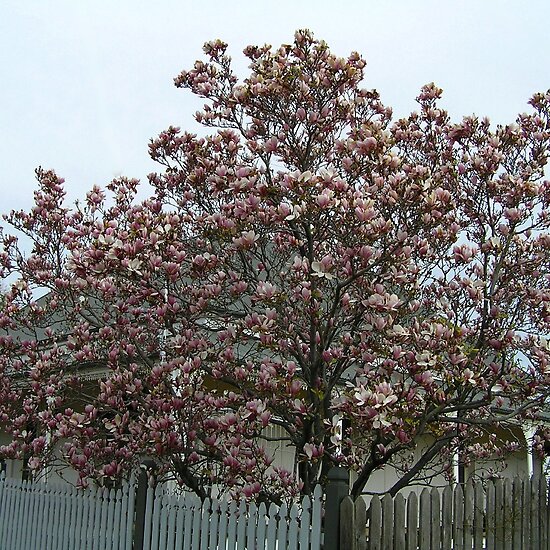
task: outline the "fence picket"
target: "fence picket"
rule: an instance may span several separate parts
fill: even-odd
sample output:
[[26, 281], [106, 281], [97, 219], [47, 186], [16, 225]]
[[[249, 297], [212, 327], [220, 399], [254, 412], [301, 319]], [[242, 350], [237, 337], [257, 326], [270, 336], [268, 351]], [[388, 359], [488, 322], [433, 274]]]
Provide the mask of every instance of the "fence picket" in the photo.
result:
[[464, 528], [463, 532], [464, 540], [464, 550], [472, 550], [473, 536], [474, 514], [474, 495], [473, 482], [469, 481], [465, 486], [464, 491]]
[[246, 536], [247, 544], [247, 548], [255, 548], [256, 530], [255, 518], [257, 510], [256, 506], [253, 502], [248, 506], [247, 523]]
[[372, 497], [369, 510], [369, 550], [381, 550], [382, 532], [382, 505], [379, 497], [376, 495]]
[[62, 485], [59, 485], [58, 490], [58, 495], [59, 503], [57, 521], [56, 525], [54, 529], [55, 533], [54, 543], [53, 546], [54, 550], [63, 550], [63, 541], [65, 537], [65, 531], [68, 521], [66, 517], [67, 501], [67, 495], [66, 486]]
[[49, 496], [49, 500], [47, 522], [47, 539], [46, 550], [54, 550], [53, 542], [55, 534], [54, 531], [56, 523], [57, 523], [58, 501], [57, 489], [55, 485], [48, 486]]
[[487, 550], [497, 550], [496, 541], [496, 517], [495, 488], [494, 483], [488, 483], [486, 498], [486, 538], [487, 542], [486, 544]]
[[537, 520], [537, 512], [539, 508], [539, 499], [538, 484], [534, 478], [531, 478], [530, 483], [530, 488], [531, 498], [530, 502], [531, 528], [531, 547], [535, 550], [540, 548], [540, 537], [539, 524]]
[[430, 499], [431, 503], [430, 514], [432, 526], [431, 529], [431, 548], [435, 549], [439, 549], [441, 537], [441, 497], [438, 489], [436, 487], [430, 491]]
[[473, 537], [474, 549], [483, 548], [484, 540], [484, 530], [485, 502], [485, 492], [483, 486], [480, 482], [475, 482], [473, 485], [474, 500], [473, 498], [474, 505], [473, 528]]
[[221, 547], [221, 540], [218, 536], [219, 532], [220, 510], [220, 505], [219, 501], [213, 500], [211, 506], [212, 506], [211, 513], [210, 527], [209, 542], [209, 548], [218, 548], [219, 544]]
[[171, 511], [170, 511], [168, 549], [173, 550], [176, 548], [179, 550], [186, 550], [187, 547], [183, 545], [183, 540], [186, 509], [189, 505], [189, 499], [185, 499], [181, 502], [177, 501], [176, 497], [172, 497], [174, 504]]
[[151, 550], [152, 522], [154, 504], [155, 496], [155, 490], [151, 481], [147, 490], [146, 505], [144, 521], [144, 541], [143, 550]]
[[547, 550], [549, 541], [548, 532], [547, 514], [544, 511], [548, 504], [547, 486], [545, 478], [541, 476], [537, 478], [539, 489], [539, 511], [538, 515], [539, 519], [539, 524], [541, 543], [541, 549]]
[[522, 505], [524, 512], [530, 511], [528, 513], [524, 513], [522, 519], [522, 548], [529, 548], [531, 541], [531, 518], [530, 514], [531, 504], [530, 483], [528, 479], [525, 479], [523, 484]]
[[[219, 509], [220, 516], [218, 526], [218, 538], [220, 542], [220, 545], [224, 545], [227, 538], [227, 532], [229, 513], [229, 506], [227, 501], [223, 500], [220, 504]], [[265, 511], [265, 504], [264, 509]]]
[[133, 502], [135, 491], [134, 479], [132, 476], [122, 487], [119, 513], [120, 521], [120, 535], [119, 550], [130, 550], [128, 547], [132, 542], [128, 535], [128, 528], [134, 524], [133, 507]]
[[[17, 500], [21, 501], [26, 490], [26, 482], [15, 482], [14, 479], [12, 484], [10, 484], [9, 493], [10, 496], [8, 505], [4, 513], [7, 513], [8, 521], [6, 523], [6, 527], [8, 531], [8, 535], [6, 539], [7, 548], [17, 548], [18, 543], [15, 535], [21, 528], [21, 521], [24, 519], [17, 512], [20, 504]], [[21, 495], [18, 500], [17, 494]]]
[[[322, 504], [321, 500], [323, 494], [321, 485], [316, 485], [314, 492], [311, 521], [311, 550], [320, 550], [321, 546], [321, 532], [322, 510]], [[364, 523], [366, 530], [366, 517]], [[365, 514], [366, 510], [364, 510]]]
[[453, 550], [464, 550], [464, 494], [461, 484], [456, 484], [454, 491], [453, 505], [454, 511], [453, 534], [453, 544], [454, 542]]
[[[258, 522], [256, 534], [256, 548], [264, 550], [266, 541], [266, 531], [267, 527], [266, 522], [266, 516], [267, 512], [265, 503], [262, 502], [258, 509]], [[220, 529], [220, 541], [223, 541], [222, 534]], [[305, 548], [305, 546], [302, 547]]]
[[62, 538], [63, 534], [64, 505], [64, 498], [63, 489], [61, 485], [57, 485], [55, 489], [55, 501], [56, 503], [54, 511], [54, 524], [52, 528], [52, 550], [58, 550], [58, 541]]
[[[47, 491], [48, 499], [44, 499], [45, 515], [44, 513], [46, 530], [45, 531], [46, 535], [46, 539], [45, 550], [52, 550], [53, 531], [53, 527], [55, 523], [56, 500], [55, 489], [54, 484], [49, 486], [45, 486], [45, 490]], [[95, 546], [92, 550], [96, 550]], [[49, 503], [46, 501], [49, 500]]]
[[405, 540], [406, 528], [406, 503], [404, 498], [401, 494], [397, 494], [394, 499], [394, 531], [393, 535], [394, 539], [394, 546], [395, 550], [406, 550]]
[[25, 520], [26, 527], [23, 531], [20, 544], [20, 547], [23, 549], [28, 548], [33, 543], [32, 539], [34, 531], [36, 533], [35, 518], [35, 508], [36, 498], [34, 498], [34, 493], [31, 488], [26, 490], [24, 498], [27, 502]]
[[[18, 498], [18, 494], [23, 490], [24, 492], [25, 482], [19, 482], [13, 486], [12, 493], [13, 497], [11, 511], [10, 529], [12, 532], [10, 539], [10, 548], [16, 547], [17, 543], [17, 530], [12, 527], [16, 526], [21, 513], [21, 499]], [[45, 523], [47, 532], [46, 542], [48, 546], [50, 545], [51, 535], [50, 536], [51, 528], [51, 520], [50, 523]]]
[[512, 491], [513, 523], [512, 548], [521, 548], [521, 522], [522, 508], [521, 504], [522, 492], [522, 479], [518, 477], [513, 479]]
[[3, 539], [5, 531], [4, 526], [5, 526], [6, 512], [6, 503], [7, 493], [6, 488], [7, 484], [6, 482], [5, 475], [2, 471], [0, 474], [0, 547], [3, 547]]
[[[11, 527], [14, 531], [19, 532], [23, 526], [23, 510], [25, 505], [26, 497], [26, 482], [22, 482], [20, 486], [20, 492], [16, 502], [14, 519], [15, 517], [15, 523]], [[21, 543], [18, 536], [13, 538], [12, 549], [18, 549]]]
[[201, 540], [200, 549], [203, 550], [208, 550], [208, 528], [210, 517], [210, 508], [211, 502], [209, 498], [208, 498], [203, 501], [201, 512], [200, 535], [200, 542]]
[[[312, 503], [310, 498], [307, 495], [302, 501], [302, 513], [300, 518], [299, 527], [299, 547], [301, 550], [305, 550], [309, 549], [310, 528], [311, 522], [311, 513]], [[263, 543], [262, 545], [259, 540], [257, 545], [263, 548]], [[260, 512], [258, 520], [260, 522], [262, 515]]]
[[163, 490], [158, 485], [155, 489], [159, 491], [159, 498], [155, 499], [153, 517], [152, 519], [153, 523], [151, 531], [152, 533], [151, 546], [151, 550], [165, 550], [167, 532], [168, 510], [167, 502], [169, 498], [169, 494]]
[[[27, 483], [22, 481], [21, 488], [20, 498], [19, 496], [15, 510], [15, 522], [12, 527], [17, 532], [21, 532], [23, 527], [23, 520], [24, 516], [23, 511], [24, 510], [27, 498]], [[12, 544], [12, 548], [15, 550], [19, 550], [21, 544], [20, 537], [15, 537]]]
[[[41, 486], [37, 484], [32, 488], [32, 492], [37, 496], [38, 526], [38, 532], [36, 536], [37, 542], [42, 545], [43, 548], [47, 548], [48, 542], [48, 528], [49, 512], [50, 506], [48, 506], [48, 501], [51, 497], [51, 493], [46, 486]], [[19, 490], [21, 486], [18, 482], [17, 486], [13, 486], [12, 490], [16, 488]], [[13, 498], [16, 499], [16, 492], [13, 490]], [[13, 531], [13, 537], [17, 534]]]
[[451, 486], [446, 486], [443, 491], [442, 496], [442, 514], [441, 545], [443, 549], [450, 549], [452, 544], [452, 530], [453, 520], [452, 497], [452, 490]]
[[0, 514], [0, 517], [2, 525], [2, 530], [0, 534], [0, 544], [2, 548], [6, 547], [8, 533], [9, 533], [8, 525], [10, 500], [10, 495], [11, 491], [9, 485], [9, 481], [4, 478], [3, 484], [3, 491], [1, 507], [2, 514]]
[[190, 546], [191, 550], [199, 550], [200, 540], [200, 530], [202, 514], [202, 504], [200, 500], [196, 500], [193, 512], [193, 520], [192, 527], [191, 542]]
[[[278, 548], [287, 548], [287, 522], [286, 518], [288, 511], [286, 503], [283, 503], [279, 510], [278, 531], [278, 535], [277, 539], [278, 543]], [[237, 550], [242, 550], [239, 546]]]
[[430, 492], [426, 487], [422, 492], [420, 498], [419, 542], [418, 540], [420, 550], [430, 550], [430, 538], [432, 526], [431, 519], [431, 497]]
[[114, 550], [121, 550], [122, 524], [120, 514], [121, 509], [122, 505], [122, 490], [120, 487], [117, 491], [113, 490], [113, 511], [111, 520], [113, 527], [113, 531], [112, 542]]
[[61, 550], [69, 550], [74, 547], [74, 536], [73, 532], [76, 521], [76, 512], [77, 514], [76, 501], [74, 495], [74, 490], [72, 486], [67, 486], [66, 495], [66, 505], [67, 509], [65, 530], [63, 535], [64, 539], [64, 543]]
[[278, 509], [275, 504], [271, 504], [268, 510], [267, 540], [267, 550], [276, 550], [277, 534], [277, 521]]
[[[15, 513], [16, 523], [13, 527], [19, 531], [23, 528], [24, 515], [24, 511], [26, 507], [27, 501], [27, 482], [24, 481], [21, 485], [21, 492], [19, 496], [17, 506], [15, 509]], [[22, 541], [21, 541], [20, 537], [15, 537], [14, 541], [13, 548], [17, 550], [19, 549]]]
[[88, 531], [91, 524], [89, 517], [90, 517], [90, 512], [92, 501], [94, 488], [91, 488], [87, 494], [88, 498], [84, 498], [82, 494], [80, 498], [82, 505], [82, 512], [81, 516], [82, 528], [80, 532], [81, 547], [85, 548], [88, 543], [89, 538], [88, 535]]
[[96, 493], [96, 496], [94, 504], [93, 535], [92, 545], [89, 546], [94, 550], [100, 550], [99, 544], [100, 542], [101, 524], [101, 520], [104, 488], [100, 488]]
[[392, 497], [387, 493], [382, 499], [382, 516], [383, 520], [382, 529], [382, 540], [383, 538], [382, 547], [383, 550], [392, 550], [393, 546], [393, 501]]
[[494, 522], [495, 541], [495, 545], [499, 550], [503, 547], [504, 531], [504, 490], [503, 481], [500, 479], [496, 479], [494, 482], [495, 502], [494, 511], [495, 524]]
[[[235, 546], [237, 538], [237, 506], [236, 502], [231, 502], [229, 509], [228, 525], [227, 546], [227, 550], [235, 550]], [[275, 514], [271, 521], [276, 522]]]
[[40, 528], [41, 513], [39, 495], [35, 487], [30, 487], [27, 493], [32, 502], [30, 510], [30, 515], [28, 524], [30, 528], [27, 531], [24, 542], [29, 548], [39, 544], [38, 538], [42, 532]]
[[105, 527], [107, 520], [108, 511], [109, 489], [105, 488], [102, 488], [100, 495], [99, 503], [100, 507], [100, 520], [98, 542], [98, 546], [99, 550], [106, 550], [106, 532]]
[[355, 550], [355, 534], [357, 527], [355, 523], [355, 505], [351, 497], [347, 496], [343, 500], [340, 506], [340, 548], [348, 550]]
[[408, 496], [407, 503], [407, 525], [406, 546], [407, 550], [417, 550], [418, 534], [418, 498], [416, 493], [412, 493]]
[[298, 518], [299, 512], [297, 506], [293, 505], [290, 510], [290, 518], [288, 526], [288, 539], [287, 546], [288, 550], [298, 550], [298, 531], [299, 527]]
[[16, 505], [16, 488], [15, 484], [10, 483], [6, 510], [7, 520], [5, 526], [6, 526], [5, 537], [5, 541], [2, 547], [5, 548], [9, 548], [13, 546], [13, 542], [12, 539], [14, 531], [10, 528], [14, 525], [15, 515], [14, 509]]
[[[177, 521], [178, 531], [183, 531], [181, 538], [183, 539], [182, 550], [191, 550], [192, 531], [194, 520], [195, 508], [198, 503], [198, 498], [189, 497], [185, 499], [185, 504], [183, 514], [182, 522]], [[181, 548], [179, 547], [176, 542], [177, 548]]]
[[[239, 522], [237, 526], [237, 550], [246, 550], [246, 532], [247, 528], [246, 513], [246, 506], [244, 501], [240, 501], [239, 510], [238, 516]], [[286, 532], [285, 535], [285, 545], [281, 546], [281, 548], [285, 548], [286, 542]]]
[[152, 510], [151, 525], [150, 529], [151, 533], [150, 537], [146, 537], [146, 540], [150, 540], [150, 550], [159, 550], [159, 541], [162, 515], [163, 506], [163, 502], [165, 495], [160, 487], [156, 487], [152, 497], [153, 503]]
[[107, 504], [106, 523], [105, 550], [113, 549], [114, 523], [114, 519], [116, 500], [116, 488], [111, 488], [107, 493]]
[[[12, 514], [13, 520], [10, 524], [11, 530], [15, 532], [21, 527], [18, 525], [21, 516], [20, 512], [21, 502], [21, 498], [14, 497], [12, 508]], [[17, 544], [17, 539], [13, 534], [10, 538], [10, 548], [16, 548]], [[21, 492], [24, 491], [24, 482], [20, 482], [19, 487], [18, 487]]]
[[137, 477], [132, 475], [127, 486], [126, 487], [124, 493], [124, 501], [121, 513], [122, 517], [126, 516], [126, 527], [125, 546], [120, 550], [132, 550], [133, 542], [134, 523], [135, 505], [136, 493]]
[[56, 524], [54, 527], [54, 539], [52, 547], [56, 550], [62, 550], [62, 544], [65, 534], [65, 527], [68, 523], [65, 516], [66, 512], [66, 488], [63, 486], [58, 486], [58, 500], [59, 504]]
[[[87, 507], [89, 499], [90, 498], [84, 498], [84, 496], [81, 492], [77, 497], [78, 505], [77, 514], [76, 533], [78, 544], [75, 543], [74, 548], [86, 548], [86, 531], [88, 524], [88, 509]], [[88, 491], [87, 495], [89, 497], [90, 493]]]
[[25, 542], [28, 548], [36, 547], [40, 544], [38, 538], [40, 536], [41, 532], [39, 528], [41, 511], [39, 505], [40, 505], [35, 488], [31, 488], [28, 493], [31, 500], [30, 516], [28, 524], [29, 528], [25, 538]]
[[503, 530], [504, 536], [502, 550], [513, 550], [512, 540], [513, 532], [513, 522], [514, 524], [513, 515], [512, 483], [510, 479], [505, 479], [503, 485], [503, 493], [504, 505], [503, 509], [504, 515]]
[[359, 497], [355, 502], [355, 550], [367, 550], [367, 532], [366, 528], [367, 524], [367, 512], [366, 503], [363, 498]]
[[50, 546], [51, 550], [56, 550], [56, 542], [59, 536], [59, 525], [61, 521], [62, 502], [60, 489], [59, 485], [55, 484], [53, 488], [53, 507], [52, 514], [50, 517], [50, 523], [52, 524]]
[[185, 515], [185, 510], [181, 505], [175, 510], [174, 531], [174, 539], [173, 548], [180, 550], [186, 550], [184, 543], [183, 530], [183, 526]]

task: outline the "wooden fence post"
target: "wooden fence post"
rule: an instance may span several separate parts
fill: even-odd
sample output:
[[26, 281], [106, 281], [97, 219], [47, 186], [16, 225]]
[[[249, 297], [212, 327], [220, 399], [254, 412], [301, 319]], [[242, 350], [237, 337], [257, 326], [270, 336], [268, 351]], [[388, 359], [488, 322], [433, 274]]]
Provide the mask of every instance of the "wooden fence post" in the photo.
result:
[[135, 508], [134, 533], [134, 539], [133, 550], [143, 550], [144, 546], [145, 520], [147, 500], [147, 495], [149, 484], [149, 477], [154, 467], [154, 461], [147, 459], [142, 462], [138, 478], [138, 483], [136, 491]]
[[349, 495], [349, 473], [345, 468], [337, 467], [333, 467], [328, 473], [328, 482], [326, 488], [326, 496], [324, 526], [324, 550], [339, 550], [340, 546], [340, 506], [344, 498]]

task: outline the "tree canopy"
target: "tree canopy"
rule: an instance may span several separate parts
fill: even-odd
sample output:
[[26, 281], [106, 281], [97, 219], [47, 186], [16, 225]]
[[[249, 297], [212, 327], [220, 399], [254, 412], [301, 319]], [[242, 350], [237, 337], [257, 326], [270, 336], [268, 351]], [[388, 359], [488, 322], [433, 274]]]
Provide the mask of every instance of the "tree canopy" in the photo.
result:
[[[1, 236], [0, 273], [11, 281], [0, 314], [0, 422], [13, 436], [12, 443], [0, 449], [4, 457], [25, 456], [31, 469], [39, 470], [56, 459], [78, 470], [82, 483], [124, 476], [144, 455], [155, 459], [159, 475], [171, 476], [204, 498], [213, 486], [236, 496], [274, 500], [310, 493], [334, 464], [357, 471], [353, 494], [360, 494], [374, 471], [394, 464], [400, 473], [392, 493], [437, 466], [450, 473], [453, 453], [477, 457], [500, 448], [492, 435], [481, 445], [483, 431], [518, 418], [536, 421], [550, 393], [549, 336], [549, 182], [543, 178], [550, 144], [550, 92], [533, 96], [530, 111], [508, 125], [492, 127], [487, 119], [470, 116], [454, 124], [440, 104], [441, 90], [431, 83], [419, 92], [417, 112], [396, 121], [375, 91], [361, 88], [365, 62], [358, 53], [338, 58], [308, 31], [298, 31], [290, 45], [245, 48], [251, 74], [242, 81], [234, 74], [226, 44], [218, 40], [204, 44], [205, 59], [175, 78], [175, 85], [207, 100], [195, 118], [212, 132], [202, 137], [170, 127], [149, 143], [150, 155], [162, 168], [149, 176], [150, 198], [137, 200], [138, 181], [119, 177], [102, 189], [94, 187], [79, 204], [66, 205], [63, 180], [50, 170], [38, 169], [35, 205], [30, 212], [12, 212], [5, 220], [32, 245], [28, 249], [6, 230]], [[295, 450], [295, 470], [281, 469], [267, 450], [270, 437]], [[422, 440], [430, 443], [412, 458], [411, 450]]]

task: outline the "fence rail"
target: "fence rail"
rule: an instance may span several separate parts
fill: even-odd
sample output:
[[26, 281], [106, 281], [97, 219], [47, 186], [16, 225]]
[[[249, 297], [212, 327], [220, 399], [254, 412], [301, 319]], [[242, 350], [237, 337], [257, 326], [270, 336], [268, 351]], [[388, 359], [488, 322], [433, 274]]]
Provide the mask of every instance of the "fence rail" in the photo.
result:
[[[192, 494], [171, 492], [162, 485], [140, 492], [133, 481], [126, 483], [119, 489], [77, 489], [67, 484], [40, 483], [24, 482], [0, 477], [0, 550], [73, 550], [79, 548], [90, 550], [252, 550], [321, 550], [321, 523], [322, 491], [318, 486], [312, 498], [305, 497], [300, 505], [267, 506], [208, 499], [202, 502]], [[137, 525], [141, 520], [144, 536], [137, 542]], [[146, 494], [146, 501], [141, 503], [136, 499], [139, 494]]]
[[519, 478], [487, 481], [483, 483], [470, 481], [464, 486], [447, 487], [443, 490], [425, 488], [419, 496], [413, 492], [405, 498], [399, 494], [392, 498], [389, 494], [383, 497], [373, 496], [369, 508], [361, 497], [354, 503], [349, 496], [343, 500], [340, 510], [340, 549], [348, 550], [550, 550], [550, 508], [548, 504], [547, 483], [544, 477], [525, 479]]

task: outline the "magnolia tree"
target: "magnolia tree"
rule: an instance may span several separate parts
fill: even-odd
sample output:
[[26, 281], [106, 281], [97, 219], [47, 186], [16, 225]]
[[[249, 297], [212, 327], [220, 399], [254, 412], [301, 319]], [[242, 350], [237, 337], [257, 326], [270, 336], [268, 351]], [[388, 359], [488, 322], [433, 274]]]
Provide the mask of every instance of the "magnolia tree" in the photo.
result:
[[[170, 127], [150, 144], [150, 155], [163, 169], [149, 176], [151, 197], [141, 202], [136, 197], [139, 182], [123, 178], [89, 192], [80, 204], [66, 206], [62, 178], [39, 168], [35, 205], [30, 212], [12, 212], [5, 221], [26, 238], [21, 243], [6, 230], [2, 236], [1, 275], [11, 281], [0, 316], [0, 420], [13, 441], [0, 449], [4, 457], [24, 457], [31, 472], [58, 461], [77, 469], [81, 482], [116, 480], [146, 456], [155, 459], [158, 475], [170, 476], [204, 498], [213, 488], [238, 496], [275, 501], [311, 492], [332, 466], [341, 465], [357, 471], [352, 495], [360, 495], [374, 471], [392, 465], [398, 473], [390, 493], [441, 468], [452, 473], [452, 456], [486, 456], [507, 448], [482, 432], [524, 417], [535, 424], [550, 392], [549, 334], [549, 182], [543, 179], [550, 143], [550, 93], [534, 95], [531, 114], [521, 114], [515, 123], [492, 128], [487, 120], [470, 117], [453, 124], [438, 102], [442, 91], [431, 84], [420, 90], [418, 111], [396, 121], [375, 92], [360, 88], [365, 62], [357, 53], [340, 59], [307, 31], [298, 31], [291, 45], [246, 48], [251, 74], [239, 82], [222, 41], [206, 43], [206, 58], [175, 78], [175, 84], [207, 100], [195, 118], [212, 132], [205, 138]], [[295, 466], [286, 470], [272, 460], [270, 439], [295, 451]]]

